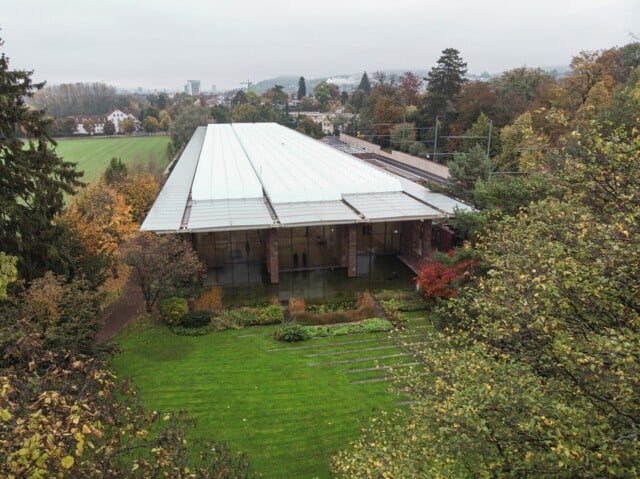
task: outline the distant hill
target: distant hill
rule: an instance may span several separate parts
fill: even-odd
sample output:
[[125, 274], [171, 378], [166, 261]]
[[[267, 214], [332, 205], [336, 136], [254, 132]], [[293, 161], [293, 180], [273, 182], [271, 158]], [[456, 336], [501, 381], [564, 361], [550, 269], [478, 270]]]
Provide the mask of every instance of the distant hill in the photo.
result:
[[[326, 77], [322, 77], [311, 79], [305, 77], [307, 90], [308, 92], [312, 92], [316, 85], [324, 81], [336, 84], [341, 90], [352, 91], [356, 89], [360, 82], [363, 72], [343, 74]], [[286, 93], [296, 93], [298, 89], [298, 83], [300, 76], [288, 75], [283, 75], [277, 77], [261, 80], [252, 86], [252, 90], [261, 94], [266, 92], [277, 84], [283, 86]], [[388, 75], [395, 75], [399, 77], [405, 72], [410, 71], [422, 79], [427, 76], [429, 71], [428, 69], [394, 69], [382, 71]], [[566, 76], [570, 71], [569, 66], [554, 66], [541, 68], [545, 71], [558, 78]], [[468, 80], [478, 80], [487, 81], [494, 77], [498, 76], [503, 72], [497, 73], [489, 73], [485, 71], [479, 74], [467, 74]], [[368, 71], [367, 73], [372, 83], [374, 71]]]

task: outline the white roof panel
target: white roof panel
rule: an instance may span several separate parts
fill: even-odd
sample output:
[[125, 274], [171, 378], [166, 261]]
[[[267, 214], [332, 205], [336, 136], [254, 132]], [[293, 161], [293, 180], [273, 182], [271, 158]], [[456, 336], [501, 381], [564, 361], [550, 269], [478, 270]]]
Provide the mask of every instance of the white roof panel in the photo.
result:
[[326, 224], [353, 223], [363, 220], [357, 214], [342, 201], [332, 201], [330, 202], [282, 203], [273, 205], [275, 212], [279, 219], [282, 226], [294, 226]]
[[238, 229], [253, 229], [273, 227], [274, 222], [265, 203], [264, 198], [252, 198], [248, 199], [212, 200], [193, 202], [188, 220], [187, 231], [208, 231]]
[[428, 219], [442, 217], [442, 212], [432, 208], [409, 196], [402, 192], [397, 193], [378, 193], [351, 195], [345, 195], [344, 200], [364, 216], [367, 220], [374, 221], [401, 220]]
[[206, 130], [206, 127], [198, 127], [187, 145], [180, 158], [176, 163], [170, 175], [141, 226], [141, 230], [161, 232], [179, 231], [181, 225], [188, 199]]
[[232, 125], [272, 204], [326, 201], [339, 201], [343, 194], [401, 191], [401, 185], [397, 179], [361, 162], [357, 159], [320, 142], [312, 140], [303, 134], [274, 123], [263, 123], [259, 124], [236, 124]]
[[221, 124], [208, 127], [203, 142], [192, 188], [192, 197], [194, 201], [226, 199], [259, 198], [263, 196], [262, 186], [235, 133], [231, 124]]
[[471, 206], [440, 193], [434, 192], [427, 188], [421, 185], [403, 178], [399, 181], [401, 181], [404, 191], [418, 199], [444, 212], [449, 216], [455, 215], [455, 211], [456, 209], [467, 212], [474, 211]]
[[221, 231], [225, 230], [349, 223], [373, 221], [428, 219], [453, 215], [456, 207], [470, 211], [467, 205], [418, 185], [285, 127], [272, 123], [253, 124], [215, 124], [197, 128], [140, 229], [160, 232], [183, 231]]

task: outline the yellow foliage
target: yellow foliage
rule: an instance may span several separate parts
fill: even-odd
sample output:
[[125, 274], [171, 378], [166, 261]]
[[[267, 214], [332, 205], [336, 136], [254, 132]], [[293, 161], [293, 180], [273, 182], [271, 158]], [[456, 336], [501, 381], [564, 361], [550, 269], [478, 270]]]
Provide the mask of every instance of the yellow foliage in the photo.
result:
[[221, 287], [215, 286], [203, 292], [203, 293], [200, 297], [196, 299], [195, 304], [195, 309], [199, 310], [218, 311], [222, 310], [223, 306], [223, 292]]

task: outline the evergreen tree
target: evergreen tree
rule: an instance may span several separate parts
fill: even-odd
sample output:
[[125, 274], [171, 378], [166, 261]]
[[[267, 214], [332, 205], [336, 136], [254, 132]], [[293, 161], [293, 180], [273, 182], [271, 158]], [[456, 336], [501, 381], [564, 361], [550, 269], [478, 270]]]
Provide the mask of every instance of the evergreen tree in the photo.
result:
[[450, 177], [449, 178], [450, 182], [447, 186], [448, 191], [455, 196], [466, 201], [473, 201], [475, 185], [478, 180], [487, 180], [491, 172], [491, 162], [486, 156], [485, 150], [481, 145], [476, 145], [465, 153], [456, 154], [453, 160], [449, 161], [448, 164]]
[[428, 83], [427, 90], [433, 95], [442, 95], [448, 100], [452, 99], [455, 94], [458, 93], [463, 83], [467, 81], [464, 77], [467, 72], [467, 64], [462, 59], [458, 50], [451, 48], [446, 48], [437, 62], [437, 66], [432, 68], [426, 79]]
[[365, 70], [362, 76], [358, 89], [363, 91], [367, 94], [369, 94], [371, 90], [371, 87], [369, 79], [367, 74]]
[[435, 67], [433, 67], [425, 79], [428, 83], [427, 90], [429, 94], [429, 113], [437, 115], [446, 113], [448, 105], [456, 94], [460, 91], [462, 85], [467, 81], [464, 77], [467, 71], [467, 65], [462, 59], [458, 50], [451, 48], [444, 49]]
[[[81, 172], [76, 171], [74, 163], [66, 162], [54, 152], [55, 143], [47, 133], [51, 120], [45, 119], [44, 112], [27, 106], [24, 99], [32, 97], [44, 84], [34, 84], [31, 79], [32, 71], [9, 70], [9, 60], [3, 51], [0, 57], [0, 103], [1, 107], [0, 122], [0, 243], [3, 251], [18, 258], [18, 266], [21, 276], [29, 280], [41, 275], [47, 270], [66, 272], [70, 271], [71, 259], [65, 248], [66, 236], [63, 228], [52, 221], [64, 208], [64, 194], [73, 194], [76, 187], [81, 186]], [[0, 47], [4, 44], [0, 39]]]
[[299, 79], [298, 88], [297, 99], [299, 100], [307, 95], [305, 78], [302, 75]]

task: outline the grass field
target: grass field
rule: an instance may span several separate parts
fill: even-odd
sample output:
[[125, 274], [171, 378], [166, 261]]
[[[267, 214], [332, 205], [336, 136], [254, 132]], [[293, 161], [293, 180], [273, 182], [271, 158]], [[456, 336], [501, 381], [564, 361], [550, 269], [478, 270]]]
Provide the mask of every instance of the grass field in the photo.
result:
[[[329, 457], [358, 437], [362, 427], [381, 410], [392, 410], [403, 398], [392, 392], [393, 384], [388, 379], [389, 371], [384, 366], [409, 364], [411, 360], [402, 346], [385, 333], [375, 333], [319, 339], [294, 344], [280, 343], [272, 339], [273, 327], [258, 327], [221, 332], [199, 337], [180, 337], [148, 319], [142, 319], [129, 325], [119, 336], [122, 351], [111, 363], [121, 378], [131, 378], [147, 407], [160, 411], [186, 410], [197, 419], [197, 434], [207, 439], [228, 441], [232, 449], [248, 453], [252, 470], [267, 478], [329, 478]], [[417, 329], [405, 337], [407, 342], [422, 341]], [[412, 321], [414, 328], [421, 321]]]
[[75, 139], [65, 139], [57, 140], [58, 144], [56, 151], [65, 160], [77, 163], [77, 169], [84, 172], [83, 182], [91, 182], [104, 171], [113, 157], [121, 158], [124, 162], [130, 165], [137, 164], [145, 164], [153, 160], [161, 167], [165, 167], [169, 161], [167, 154], [168, 136], [149, 136], [147, 137], [97, 138]]

